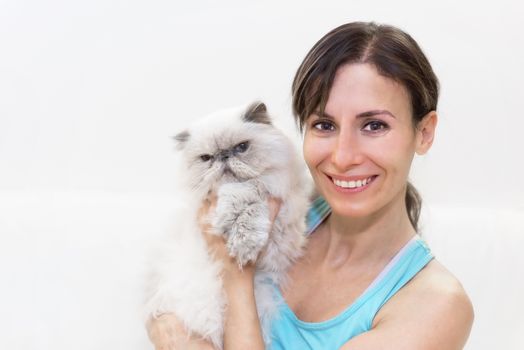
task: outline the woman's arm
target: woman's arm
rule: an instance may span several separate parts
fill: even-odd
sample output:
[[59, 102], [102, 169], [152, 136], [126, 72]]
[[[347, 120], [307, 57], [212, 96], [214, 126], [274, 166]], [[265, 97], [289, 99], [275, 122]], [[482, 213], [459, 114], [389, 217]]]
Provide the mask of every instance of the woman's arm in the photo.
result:
[[[254, 292], [254, 275], [255, 269], [254, 265], [250, 264], [240, 269], [235, 259], [229, 256], [224, 239], [220, 236], [209, 234], [204, 235], [208, 246], [213, 253], [216, 260], [222, 261], [223, 265], [223, 273], [222, 277], [227, 300], [227, 306], [225, 318], [224, 339], [224, 350], [247, 349], [254, 350], [259, 349], [264, 350], [264, 345], [256, 307]], [[203, 232], [207, 232], [206, 227]]]
[[[245, 349], [265, 349], [255, 303], [253, 283], [253, 267], [246, 267], [236, 276], [229, 276], [228, 281], [224, 281], [225, 288], [228, 301], [228, 307], [226, 311], [226, 322], [224, 332], [224, 350]], [[164, 314], [155, 319], [150, 320], [147, 325], [148, 335], [156, 350], [215, 350], [212, 344], [200, 338], [189, 336], [183, 325], [174, 314]]]
[[[224, 335], [224, 350], [243, 350], [247, 349], [254, 350], [265, 350], [265, 345], [263, 339], [256, 306], [254, 291], [254, 280], [255, 266], [252, 264], [239, 268], [238, 264], [235, 259], [229, 256], [225, 243], [222, 237], [215, 235], [207, 234], [206, 238], [208, 246], [215, 254], [215, 258], [223, 262], [223, 280], [226, 293], [228, 306], [226, 312], [226, 321]], [[281, 204], [280, 200], [271, 197], [268, 201], [271, 222], [273, 223], [278, 213]], [[211, 209], [215, 203], [209, 203]], [[208, 232], [204, 226], [204, 232]]]
[[236, 272], [232, 272], [226, 273], [224, 277], [224, 284], [228, 302], [228, 306], [226, 312], [226, 321], [224, 333], [224, 350], [246, 349], [255, 350], [259, 349], [264, 350], [264, 344], [255, 302], [254, 289], [254, 266], [245, 266], [241, 272], [234, 261]]
[[[257, 312], [254, 293], [254, 276], [255, 268], [252, 263], [240, 269], [235, 259], [229, 256], [224, 240], [221, 236], [210, 234], [205, 234], [207, 245], [214, 254], [215, 258], [223, 262], [223, 281], [227, 299], [226, 321], [224, 331], [224, 350], [248, 349], [253, 350], [264, 349], [264, 344]], [[204, 340], [189, 336], [180, 321], [172, 314], [166, 314], [148, 322], [147, 327], [149, 336], [156, 350], [177, 350], [181, 349], [198, 350], [212, 350], [213, 346]], [[269, 200], [271, 223], [275, 219], [280, 207], [280, 201], [273, 198]], [[216, 200], [204, 204], [200, 212], [200, 218], [205, 217], [215, 206]], [[204, 219], [202, 225], [203, 232], [209, 232], [209, 227]]]

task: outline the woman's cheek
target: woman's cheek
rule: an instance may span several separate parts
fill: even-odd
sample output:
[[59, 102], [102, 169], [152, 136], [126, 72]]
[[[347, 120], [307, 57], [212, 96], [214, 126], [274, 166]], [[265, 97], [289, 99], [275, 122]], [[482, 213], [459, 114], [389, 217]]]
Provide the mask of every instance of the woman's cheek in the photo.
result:
[[408, 176], [414, 154], [414, 150], [410, 143], [406, 142], [406, 138], [399, 138], [397, 139], [383, 140], [384, 142], [375, 145], [374, 162], [384, 169], [389, 175], [389, 177], [400, 185], [407, 181]]
[[315, 167], [320, 163], [327, 157], [329, 156], [330, 142], [329, 138], [321, 138], [306, 134], [304, 139], [303, 148], [304, 158], [308, 166], [311, 169]]

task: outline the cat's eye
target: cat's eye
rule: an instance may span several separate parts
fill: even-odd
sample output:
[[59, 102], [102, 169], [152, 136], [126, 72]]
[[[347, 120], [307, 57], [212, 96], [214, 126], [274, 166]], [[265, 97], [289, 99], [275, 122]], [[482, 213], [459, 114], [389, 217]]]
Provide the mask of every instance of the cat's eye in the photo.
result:
[[247, 141], [241, 143], [236, 145], [233, 150], [236, 153], [241, 153], [245, 152], [248, 148], [249, 146], [249, 142]]
[[200, 159], [205, 162], [206, 162], [212, 159], [213, 157], [211, 155], [207, 154], [204, 154], [200, 156]]

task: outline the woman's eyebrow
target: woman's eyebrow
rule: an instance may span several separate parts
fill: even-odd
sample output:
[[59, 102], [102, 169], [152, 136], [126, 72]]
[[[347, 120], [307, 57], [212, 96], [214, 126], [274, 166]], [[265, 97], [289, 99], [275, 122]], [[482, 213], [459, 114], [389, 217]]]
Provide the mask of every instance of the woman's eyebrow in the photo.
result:
[[357, 114], [356, 118], [364, 117], [368, 117], [377, 115], [384, 114], [388, 115], [396, 119], [395, 115], [394, 115], [390, 112], [387, 110], [370, 110], [372, 111], [368, 111]]
[[311, 113], [319, 118], [323, 118], [330, 119], [334, 120], [335, 118], [328, 114], [329, 113], [318, 111], [313, 111], [315, 112]]
[[[383, 114], [388, 115], [394, 118], [396, 118], [397, 117], [387, 110], [370, 110], [372, 111], [368, 111], [362, 112], [356, 115], [356, 118], [361, 118], [370, 117]], [[329, 114], [325, 112], [316, 111], [312, 113], [316, 115], [316, 116], [328, 119], [330, 119], [334, 120], [335, 118]]]

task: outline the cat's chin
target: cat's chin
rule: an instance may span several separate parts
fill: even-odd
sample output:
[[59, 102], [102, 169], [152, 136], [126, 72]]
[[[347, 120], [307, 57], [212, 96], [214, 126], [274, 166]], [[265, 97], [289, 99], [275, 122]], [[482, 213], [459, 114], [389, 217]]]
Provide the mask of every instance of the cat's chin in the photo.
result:
[[235, 183], [247, 181], [251, 179], [253, 177], [242, 176], [236, 173], [227, 167], [226, 169], [224, 169], [222, 174], [217, 182], [217, 187], [219, 187], [224, 184], [229, 183]]
[[233, 171], [228, 168], [226, 168], [223, 172], [222, 179], [221, 183], [237, 182], [241, 181], [238, 177]]

